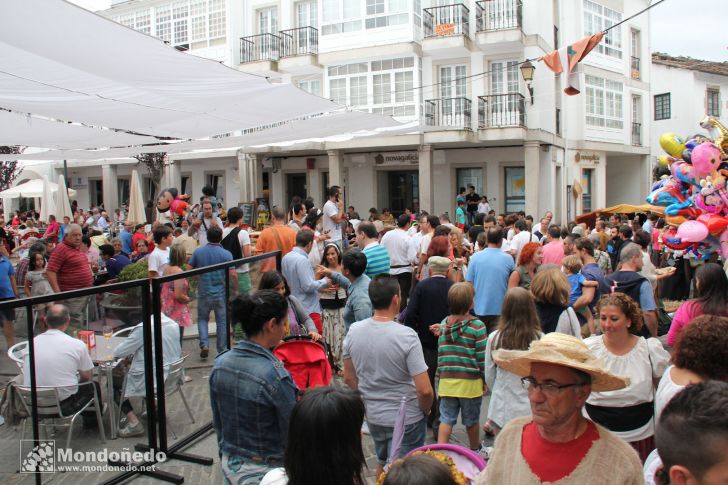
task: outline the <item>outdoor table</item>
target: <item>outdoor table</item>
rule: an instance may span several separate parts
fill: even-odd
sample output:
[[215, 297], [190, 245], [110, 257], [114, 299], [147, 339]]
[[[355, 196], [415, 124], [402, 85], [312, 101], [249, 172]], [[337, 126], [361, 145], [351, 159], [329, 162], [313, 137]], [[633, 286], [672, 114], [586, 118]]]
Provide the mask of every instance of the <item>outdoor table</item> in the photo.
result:
[[117, 360], [113, 356], [114, 350], [126, 340], [126, 337], [113, 337], [107, 342], [102, 335], [97, 335], [96, 346], [90, 349], [89, 353], [94, 364], [98, 365], [100, 370], [105, 370], [107, 381], [107, 399], [109, 412], [110, 432], [110, 439], [117, 439], [117, 429], [118, 421], [116, 417], [116, 409], [114, 399], [113, 377], [112, 372]]

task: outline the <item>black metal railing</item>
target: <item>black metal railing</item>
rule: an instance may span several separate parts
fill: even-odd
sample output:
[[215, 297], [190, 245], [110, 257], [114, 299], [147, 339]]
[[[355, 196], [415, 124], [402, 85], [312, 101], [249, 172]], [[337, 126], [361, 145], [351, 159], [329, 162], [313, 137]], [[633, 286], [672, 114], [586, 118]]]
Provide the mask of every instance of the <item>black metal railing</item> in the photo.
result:
[[[162, 284], [180, 279], [186, 279], [215, 271], [225, 271], [226, 282], [225, 287], [227, 302], [230, 296], [229, 271], [241, 265], [275, 258], [276, 269], [281, 269], [281, 250], [195, 269], [151, 280], [147, 278], [80, 289], [41, 296], [22, 298], [0, 302], [0, 312], [18, 308], [26, 310], [27, 354], [31, 401], [30, 415], [26, 418], [31, 420], [34, 447], [41, 443], [34, 337], [36, 333], [34, 326], [33, 306], [54, 303], [63, 303], [89, 297], [95, 298], [106, 293], [129, 291], [137, 291], [142, 318], [145, 391], [145, 402], [147, 409], [147, 443], [134, 445], [137, 451], [154, 451], [152, 461], [130, 463], [109, 459], [109, 465], [125, 470], [102, 482], [106, 485], [123, 483], [139, 473], [168, 482], [183, 483], [184, 477], [159, 469], [158, 452], [163, 452], [167, 460], [174, 459], [210, 466], [213, 462], [212, 458], [190, 454], [181, 451], [214, 430], [211, 421], [169, 446], [167, 440], [167, 427], [161, 303]], [[34, 473], [35, 483], [41, 485], [43, 472], [36, 466]], [[228, 348], [231, 344], [232, 329], [228, 318], [227, 326]], [[116, 418], [113, 402], [108, 402], [106, 411]]]
[[641, 123], [632, 122], [632, 126], [631, 137], [631, 141], [632, 145], [637, 146], [642, 146], [641, 137]]
[[453, 127], [463, 129], [471, 129], [471, 99], [464, 97], [454, 97], [426, 100], [425, 103], [425, 125], [431, 126]]
[[502, 94], [479, 96], [479, 128], [492, 128], [525, 126], [525, 97], [519, 93]]
[[261, 61], [276, 61], [280, 58], [281, 48], [281, 37], [270, 33], [266, 33], [241, 38], [240, 50], [240, 62], [245, 63]]
[[637, 80], [641, 79], [640, 62], [640, 58], [633, 56], [631, 56], [631, 63], [630, 61], [631, 69], [631, 78], [633, 79], [637, 79]]
[[522, 2], [519, 0], [480, 0], [476, 2], [476, 28], [477, 32], [521, 28], [522, 26]]
[[425, 37], [436, 37], [454, 35], [469, 35], [469, 10], [467, 6], [461, 3], [423, 9], [423, 25]]
[[318, 54], [318, 29], [308, 26], [280, 31], [280, 35], [282, 46], [280, 57], [288, 57], [302, 55], [314, 55]]

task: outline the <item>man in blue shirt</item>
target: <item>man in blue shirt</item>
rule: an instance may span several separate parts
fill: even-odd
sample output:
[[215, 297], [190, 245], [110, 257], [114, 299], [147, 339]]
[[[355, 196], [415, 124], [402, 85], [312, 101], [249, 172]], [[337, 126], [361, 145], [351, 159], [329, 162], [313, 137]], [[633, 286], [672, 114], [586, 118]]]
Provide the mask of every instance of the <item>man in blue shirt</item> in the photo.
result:
[[134, 224], [128, 220], [124, 222], [124, 230], [120, 233], [119, 237], [122, 243], [122, 252], [125, 254], [130, 255], [134, 252], [133, 243], [133, 230]]
[[[228, 348], [227, 319], [226, 311], [227, 307], [225, 285], [225, 269], [206, 273], [199, 276], [198, 297], [198, 324], [200, 352], [200, 358], [208, 358], [209, 351], [208, 320], [211, 311], [215, 313], [217, 339], [217, 352], [221, 353]], [[207, 232], [207, 244], [196, 249], [193, 253], [189, 263], [190, 268], [197, 268], [214, 265], [232, 260], [232, 254], [221, 246], [222, 236], [222, 228], [216, 225], [211, 225]], [[229, 268], [231, 284], [232, 288], [237, 288], [237, 274], [234, 267]]]
[[309, 259], [309, 254], [314, 242], [314, 233], [309, 230], [302, 230], [296, 234], [296, 246], [287, 254], [283, 258], [281, 263], [282, 273], [288, 284], [292, 295], [300, 300], [305, 310], [311, 317], [320, 333], [322, 332], [321, 323], [321, 308], [319, 298], [319, 291], [330, 286], [330, 281], [326, 277], [317, 281], [314, 277], [314, 272]]
[[479, 319], [485, 323], [489, 333], [494, 329], [501, 312], [501, 308], [507, 289], [509, 277], [515, 266], [511, 256], [501, 250], [503, 231], [499, 226], [488, 230], [487, 235], [487, 247], [471, 257], [467, 273], [467, 280], [473, 284], [475, 291], [475, 301], [474, 310]]
[[123, 268], [130, 264], [130, 260], [125, 255], [121, 254], [115, 255], [115, 251], [113, 246], [109, 244], [102, 244], [99, 249], [101, 258], [104, 262], [108, 277], [108, 279], [112, 279], [116, 278]]
[[[9, 259], [7, 250], [4, 245], [0, 245], [0, 301], [9, 300], [18, 298], [18, 292], [15, 277], [15, 270]], [[13, 323], [15, 318], [15, 310], [13, 308], [0, 311], [0, 315], [2, 318], [3, 331], [8, 348], [12, 347], [15, 343]]]

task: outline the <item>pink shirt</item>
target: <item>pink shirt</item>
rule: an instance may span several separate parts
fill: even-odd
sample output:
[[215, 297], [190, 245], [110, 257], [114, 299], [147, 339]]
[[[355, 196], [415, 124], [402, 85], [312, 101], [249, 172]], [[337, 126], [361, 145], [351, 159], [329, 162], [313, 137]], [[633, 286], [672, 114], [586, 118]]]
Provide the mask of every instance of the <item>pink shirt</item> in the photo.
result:
[[555, 264], [560, 266], [564, 258], [564, 251], [563, 242], [560, 240], [555, 240], [544, 245], [543, 248], [542, 265], [547, 264]]
[[669, 346], [674, 346], [677, 339], [683, 328], [690, 324], [695, 318], [703, 315], [702, 306], [700, 303], [694, 300], [688, 300], [680, 305], [673, 317], [667, 336], [667, 342]]

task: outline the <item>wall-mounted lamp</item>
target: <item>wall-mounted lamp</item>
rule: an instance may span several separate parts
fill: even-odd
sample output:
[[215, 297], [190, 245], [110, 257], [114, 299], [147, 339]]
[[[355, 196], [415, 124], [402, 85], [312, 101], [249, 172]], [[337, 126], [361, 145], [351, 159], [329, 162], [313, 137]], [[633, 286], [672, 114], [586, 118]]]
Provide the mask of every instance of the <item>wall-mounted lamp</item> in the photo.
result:
[[527, 83], [527, 87], [530, 95], [532, 106], [534, 103], [534, 91], [532, 85], [533, 78], [535, 67], [530, 61], [531, 60], [527, 60], [521, 64], [520, 69], [523, 80]]

